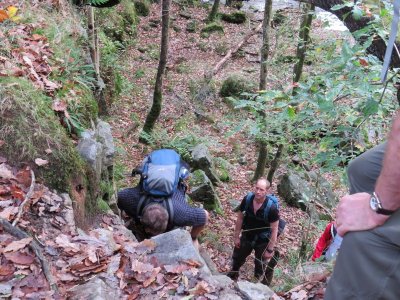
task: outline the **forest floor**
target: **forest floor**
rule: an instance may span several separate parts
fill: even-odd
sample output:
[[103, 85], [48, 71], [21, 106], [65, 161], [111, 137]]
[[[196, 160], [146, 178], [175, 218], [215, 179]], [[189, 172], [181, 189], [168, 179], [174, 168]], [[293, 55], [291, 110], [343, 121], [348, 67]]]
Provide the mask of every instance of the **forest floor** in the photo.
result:
[[[218, 63], [229, 49], [239, 43], [247, 32], [262, 22], [263, 12], [249, 13], [249, 21], [241, 25], [224, 23], [224, 34], [213, 33], [207, 38], [201, 38], [199, 29], [204, 27], [209, 7], [204, 6], [182, 7], [172, 0], [169, 48], [166, 73], [164, 77], [163, 108], [155, 131], [160, 133], [160, 139], [165, 139], [169, 136], [184, 136], [190, 134], [196, 136], [199, 141], [205, 141], [214, 157], [221, 157], [230, 163], [230, 181], [216, 188], [223, 207], [223, 215], [212, 214], [210, 222], [201, 239], [201, 246], [205, 248], [221, 273], [229, 272], [231, 255], [233, 248], [233, 232], [236, 216], [232, 209], [231, 200], [239, 201], [252, 187], [250, 180], [256, 166], [257, 152], [254, 141], [243, 132], [230, 135], [232, 120], [252, 117], [241, 111], [236, 111], [229, 107], [218, 94], [222, 81], [230, 75], [240, 73], [258, 84], [259, 72], [259, 51], [262, 37], [261, 32], [251, 37], [238, 54], [233, 56], [214, 77], [211, 92], [201, 99], [195, 97], [203, 83], [204, 74]], [[119, 150], [118, 162], [128, 172], [140, 163], [149, 150], [146, 146], [139, 144], [138, 139], [144, 120], [152, 102], [155, 73], [157, 72], [161, 25], [149, 26], [153, 20], [160, 20], [161, 10], [160, 4], [152, 4], [150, 16], [140, 18], [136, 42], [123, 54], [128, 67], [125, 74], [131, 92], [122, 96], [112, 105], [110, 122], [112, 126], [115, 140]], [[277, 275], [272, 285], [273, 290], [285, 290], [285, 282], [295, 267], [291, 263], [298, 252], [305, 228], [309, 228], [314, 241], [320, 233], [315, 224], [309, 224], [307, 216], [303, 211], [282, 204], [281, 215], [288, 223], [285, 234], [280, 239], [278, 246], [282, 254], [282, 259], [277, 268]], [[290, 8], [283, 12], [289, 18], [284, 27], [277, 27], [271, 31], [270, 59], [276, 59], [280, 56], [295, 55], [297, 31], [299, 27], [300, 10]], [[291, 89], [292, 62], [269, 68], [268, 86], [272, 88]], [[328, 32], [319, 19], [313, 21], [311, 36], [319, 39], [340, 38], [341, 32]], [[249, 257], [240, 274], [240, 278], [251, 280], [254, 266], [253, 258]], [[199, 28], [193, 33], [187, 33], [186, 25], [195, 20]], [[119, 182], [121, 188], [135, 184], [131, 178], [127, 177]], [[285, 172], [287, 159], [283, 160], [281, 166], [276, 173], [275, 178]], [[220, 10], [227, 12], [233, 10], [222, 5]], [[192, 17], [188, 20], [179, 13], [184, 12]], [[272, 184], [272, 192], [276, 193], [276, 179]], [[246, 164], [240, 164], [239, 160], [244, 158]], [[289, 36], [292, 40], [284, 40], [284, 36]]]

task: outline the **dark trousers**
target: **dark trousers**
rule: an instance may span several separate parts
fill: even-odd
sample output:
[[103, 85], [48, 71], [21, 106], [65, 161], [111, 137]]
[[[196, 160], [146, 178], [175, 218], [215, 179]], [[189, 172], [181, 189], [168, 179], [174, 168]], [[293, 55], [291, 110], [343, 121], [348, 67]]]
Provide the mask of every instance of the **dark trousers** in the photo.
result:
[[255, 264], [254, 277], [260, 277], [264, 275], [267, 269], [266, 264], [263, 259], [263, 254], [268, 244], [269, 240], [265, 241], [249, 240], [244, 236], [242, 236], [240, 242], [240, 248], [234, 248], [232, 259], [232, 271], [238, 275], [239, 270], [241, 266], [245, 263], [246, 259], [251, 253], [254, 249], [255, 253], [255, 258], [254, 262]]

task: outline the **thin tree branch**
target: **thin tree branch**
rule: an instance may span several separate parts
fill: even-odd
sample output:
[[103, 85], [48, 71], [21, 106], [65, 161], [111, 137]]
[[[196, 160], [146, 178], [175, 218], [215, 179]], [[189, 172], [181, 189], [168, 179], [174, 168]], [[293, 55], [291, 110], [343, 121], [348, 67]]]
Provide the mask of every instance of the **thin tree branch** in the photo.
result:
[[35, 176], [33, 170], [30, 170], [31, 176], [31, 184], [28, 192], [26, 195], [24, 200], [20, 206], [18, 212], [17, 216], [14, 221], [13, 220], [12, 226], [16, 226], [22, 215], [25, 206], [28, 202], [33, 193], [35, 184]]

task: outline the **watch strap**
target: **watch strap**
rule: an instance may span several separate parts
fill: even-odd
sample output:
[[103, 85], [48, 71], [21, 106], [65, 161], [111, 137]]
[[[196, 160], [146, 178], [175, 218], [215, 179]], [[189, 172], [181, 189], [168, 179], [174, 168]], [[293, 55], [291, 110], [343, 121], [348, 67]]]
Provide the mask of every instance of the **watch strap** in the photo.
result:
[[396, 211], [385, 209], [382, 207], [382, 204], [377, 194], [375, 193], [377, 192], [373, 192], [373, 197], [375, 197], [375, 200], [376, 198], [378, 205], [378, 209], [377, 207], [376, 213], [384, 215], [391, 215]]

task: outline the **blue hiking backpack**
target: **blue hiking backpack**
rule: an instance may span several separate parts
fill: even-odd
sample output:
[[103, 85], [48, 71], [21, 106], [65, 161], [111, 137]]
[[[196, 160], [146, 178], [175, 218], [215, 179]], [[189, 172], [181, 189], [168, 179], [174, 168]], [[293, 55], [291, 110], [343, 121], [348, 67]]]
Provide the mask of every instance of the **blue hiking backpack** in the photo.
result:
[[140, 184], [141, 192], [141, 196], [137, 208], [137, 215], [139, 218], [142, 214], [143, 210], [148, 204], [155, 203], [161, 204], [168, 212], [169, 216], [169, 227], [172, 223], [174, 214], [171, 197], [178, 188], [183, 188], [184, 193], [187, 189], [182, 185], [181, 187], [182, 180], [186, 179], [189, 175], [188, 165], [183, 161], [178, 153], [171, 149], [160, 149], [152, 152], [144, 159], [140, 168], [133, 170], [132, 175], [141, 174]]
[[[264, 220], [268, 220], [269, 213], [272, 206], [274, 203], [278, 210], [279, 210], [280, 207], [278, 198], [274, 195], [269, 193], [266, 197], [267, 201], [268, 201], [263, 213], [264, 219]], [[246, 201], [245, 205], [245, 209], [246, 213], [250, 208], [250, 204], [254, 197], [255, 196], [253, 192], [249, 192], [246, 196], [245, 201]], [[280, 218], [279, 217], [278, 232], [278, 236], [283, 233], [284, 230], [286, 225], [286, 221], [284, 219]]]

